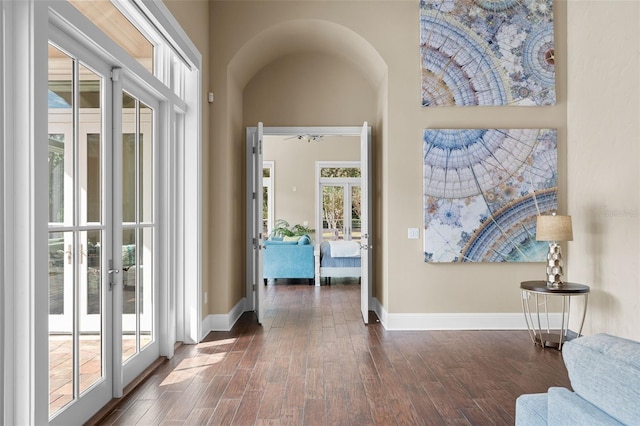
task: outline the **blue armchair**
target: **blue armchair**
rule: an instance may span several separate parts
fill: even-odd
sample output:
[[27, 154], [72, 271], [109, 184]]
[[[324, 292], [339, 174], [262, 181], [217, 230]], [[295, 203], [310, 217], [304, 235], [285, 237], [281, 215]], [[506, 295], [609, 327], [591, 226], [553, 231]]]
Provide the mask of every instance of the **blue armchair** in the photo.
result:
[[314, 248], [308, 236], [303, 236], [297, 240], [290, 240], [286, 239], [282, 240], [269, 239], [264, 241], [263, 260], [263, 277], [266, 286], [268, 279], [289, 278], [306, 278], [310, 280], [310, 284], [314, 283], [315, 275], [315, 271]]

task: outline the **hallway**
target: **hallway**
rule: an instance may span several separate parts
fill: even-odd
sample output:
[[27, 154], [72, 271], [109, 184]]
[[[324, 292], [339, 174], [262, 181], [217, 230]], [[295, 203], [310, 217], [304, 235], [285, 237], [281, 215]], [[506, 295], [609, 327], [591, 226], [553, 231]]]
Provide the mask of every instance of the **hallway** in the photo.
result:
[[166, 361], [144, 382], [118, 405], [114, 411], [97, 424], [104, 425], [175, 425], [198, 424], [274, 425], [419, 424], [514, 424], [515, 397], [523, 393], [542, 392], [551, 386], [568, 386], [568, 379], [560, 353], [554, 350], [543, 350], [533, 345], [526, 331], [451, 331], [397, 332], [387, 331], [379, 324], [363, 325], [360, 315], [360, 288], [356, 281], [345, 279], [329, 287], [277, 284], [266, 287], [266, 321], [262, 328], [257, 324], [253, 313], [245, 313], [230, 332], [213, 332], [199, 345], [181, 345], [173, 359]]

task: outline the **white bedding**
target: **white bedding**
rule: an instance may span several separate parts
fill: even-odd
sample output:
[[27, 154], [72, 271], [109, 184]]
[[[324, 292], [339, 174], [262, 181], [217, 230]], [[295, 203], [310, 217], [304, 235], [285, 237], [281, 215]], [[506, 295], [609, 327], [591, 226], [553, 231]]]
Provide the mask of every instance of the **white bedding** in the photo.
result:
[[360, 257], [360, 244], [356, 242], [352, 241], [329, 241], [331, 252], [331, 257]]

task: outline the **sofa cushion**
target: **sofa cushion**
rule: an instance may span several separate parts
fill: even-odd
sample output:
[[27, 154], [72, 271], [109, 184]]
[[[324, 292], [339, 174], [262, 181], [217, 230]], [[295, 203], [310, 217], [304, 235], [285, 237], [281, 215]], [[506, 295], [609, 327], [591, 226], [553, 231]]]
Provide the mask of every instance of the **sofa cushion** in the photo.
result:
[[565, 388], [557, 387], [553, 387], [548, 389], [548, 424], [556, 426], [601, 425], [623, 425], [603, 411], [579, 396], [579, 395]]
[[297, 245], [298, 243], [298, 241], [294, 241], [274, 240], [269, 240], [271, 239], [263, 241], [264, 245]]
[[578, 338], [564, 344], [562, 352], [573, 390], [584, 399], [595, 405], [618, 421], [627, 424], [640, 424], [640, 343], [606, 334], [598, 334], [591, 336]]
[[515, 426], [530, 426], [547, 425], [547, 393], [542, 394], [528, 394], [519, 396], [516, 400], [516, 413]]
[[284, 236], [283, 239], [283, 241], [289, 241], [289, 242], [293, 241], [297, 243], [300, 240], [301, 236]]

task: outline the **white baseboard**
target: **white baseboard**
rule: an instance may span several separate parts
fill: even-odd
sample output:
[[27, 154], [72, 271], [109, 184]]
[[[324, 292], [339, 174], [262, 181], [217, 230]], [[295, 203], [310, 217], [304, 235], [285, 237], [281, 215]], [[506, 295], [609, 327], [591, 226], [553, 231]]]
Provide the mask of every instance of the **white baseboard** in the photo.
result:
[[201, 330], [201, 335], [200, 340], [204, 339], [210, 331], [229, 331], [240, 317], [245, 311], [245, 298], [243, 298], [233, 307], [229, 313], [225, 314], [213, 314], [209, 315], [202, 321]]
[[[377, 315], [386, 330], [409, 331], [444, 330], [527, 330], [526, 322], [522, 312], [514, 313], [435, 313], [431, 314], [419, 313], [413, 313], [389, 314], [376, 298], [372, 298], [369, 305]], [[203, 320], [201, 330], [201, 341], [210, 331], [229, 331], [240, 317], [246, 310], [245, 305], [246, 301], [243, 297], [227, 314], [215, 314], [209, 315]], [[550, 328], [560, 328], [562, 318], [560, 313], [549, 313]]]
[[[370, 305], [386, 330], [422, 331], [431, 330], [527, 330], [525, 318], [522, 312], [514, 313], [435, 313], [431, 314], [419, 313], [413, 313], [389, 314], [375, 297]], [[560, 313], [549, 313], [550, 328], [560, 328], [562, 317]]]

